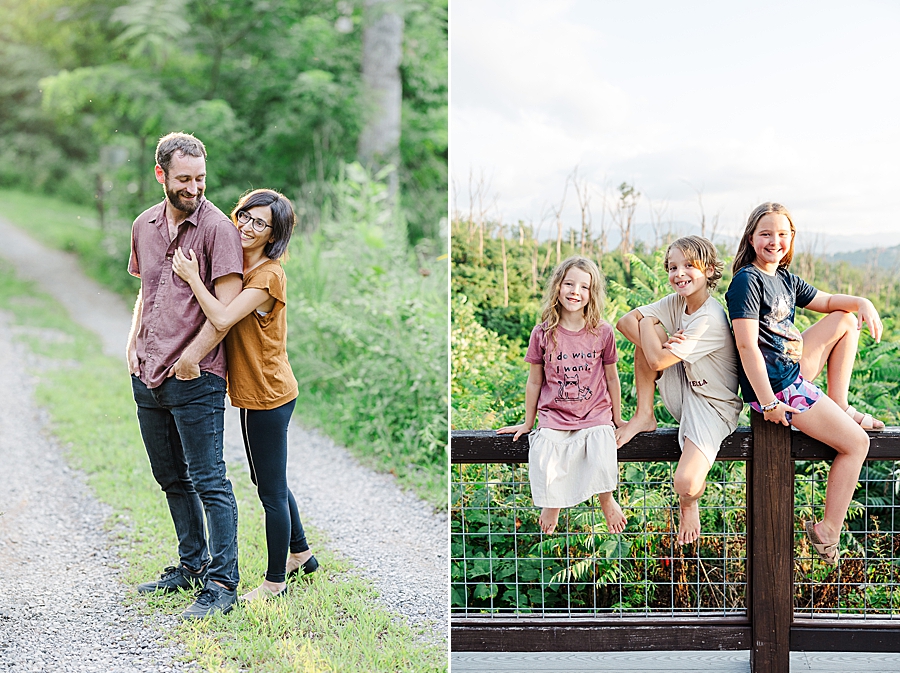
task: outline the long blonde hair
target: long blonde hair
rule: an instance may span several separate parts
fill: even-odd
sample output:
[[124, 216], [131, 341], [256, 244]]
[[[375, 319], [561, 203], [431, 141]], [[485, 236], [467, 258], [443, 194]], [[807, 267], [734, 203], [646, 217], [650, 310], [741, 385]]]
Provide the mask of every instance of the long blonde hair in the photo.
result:
[[750, 239], [762, 217], [768, 214], [780, 214], [785, 216], [788, 220], [791, 232], [791, 241], [788, 251], [779, 263], [779, 267], [787, 270], [792, 260], [794, 252], [795, 227], [788, 209], [779, 203], [767, 202], [756, 207], [751, 213], [732, 265], [732, 274], [736, 273], [739, 269], [753, 263], [756, 257], [755, 251], [750, 243]]
[[568, 271], [574, 268], [589, 274], [591, 279], [589, 298], [583, 310], [587, 330], [592, 333], [596, 333], [597, 328], [602, 320], [602, 315], [605, 299], [605, 280], [599, 268], [595, 262], [585, 257], [575, 256], [567, 259], [560, 263], [553, 272], [543, 298], [541, 320], [544, 330], [556, 346], [556, 331], [560, 321], [561, 311], [559, 296], [562, 283]]

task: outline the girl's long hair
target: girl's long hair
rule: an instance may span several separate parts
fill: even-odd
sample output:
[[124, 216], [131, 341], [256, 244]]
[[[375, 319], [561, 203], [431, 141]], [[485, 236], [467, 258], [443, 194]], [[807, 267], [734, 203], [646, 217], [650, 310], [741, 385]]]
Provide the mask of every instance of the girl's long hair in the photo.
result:
[[591, 278], [590, 295], [587, 303], [583, 310], [587, 330], [592, 333], [596, 333], [597, 328], [601, 322], [605, 299], [605, 280], [597, 264], [591, 260], [584, 257], [575, 256], [567, 259], [560, 263], [554, 271], [552, 275], [543, 298], [541, 320], [545, 332], [556, 347], [556, 331], [560, 321], [561, 309], [559, 296], [562, 282], [569, 270], [574, 268], [589, 274]]
[[792, 261], [794, 251], [795, 227], [790, 214], [786, 207], [778, 203], [772, 202], [766, 202], [756, 207], [751, 213], [732, 265], [732, 274], [736, 273], [739, 269], [753, 263], [757, 255], [749, 242], [761, 218], [767, 214], [780, 214], [785, 216], [788, 220], [791, 232], [791, 241], [788, 251], [779, 263], [779, 267], [787, 269]]

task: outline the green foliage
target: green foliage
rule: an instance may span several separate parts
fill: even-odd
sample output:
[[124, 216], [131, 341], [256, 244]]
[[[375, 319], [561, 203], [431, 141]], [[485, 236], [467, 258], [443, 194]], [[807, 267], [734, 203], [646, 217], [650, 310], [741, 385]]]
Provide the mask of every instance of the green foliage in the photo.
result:
[[[473, 611], [510, 611], [523, 613], [572, 607], [603, 612], [627, 612], [646, 608], [690, 608], [702, 604], [706, 609], [735, 610], [744, 607], [741, 584], [746, 578], [745, 504], [743, 500], [744, 463], [732, 462], [713, 465], [701, 515], [702, 529], [719, 534], [703, 538], [695, 554], [674, 544], [675, 525], [670, 508], [676, 499], [671, 490], [671, 465], [666, 463], [625, 463], [617, 496], [629, 521], [624, 534], [610, 537], [597, 503], [588, 503], [561, 511], [561, 533], [542, 537], [537, 522], [539, 508], [533, 507], [528, 489], [527, 465], [459, 465], [459, 481], [451, 498], [451, 607]], [[675, 583], [674, 590], [657, 590]]]
[[452, 383], [451, 387], [452, 423], [454, 428], [487, 428], [518, 423], [524, 415], [524, 394], [527, 372], [522, 363], [523, 352], [519, 346], [485, 328], [476, 320], [473, 308], [468, 304], [466, 296], [456, 296], [452, 303], [451, 355]]
[[117, 230], [104, 232], [100, 229], [93, 209], [83, 206], [76, 206], [69, 202], [56, 198], [0, 189], [0, 200], [4, 217], [49, 247], [75, 253], [79, 256], [82, 267], [88, 275], [133, 303], [139, 287], [139, 281], [126, 272], [130, 251], [130, 238], [127, 231]]
[[[152, 150], [158, 136], [173, 130], [195, 132], [209, 149], [209, 195], [227, 210], [246, 189], [265, 186], [281, 190], [297, 204], [302, 223], [315, 225], [334, 196], [330, 186], [339, 176], [343, 165], [354, 160], [363, 118], [361, 67], [363, 5], [357, 0], [337, 3], [314, 0], [226, 0], [179, 3], [168, 0], [42, 0], [32, 3], [3, 2], [5, 24], [0, 30], [0, 69], [5, 73], [0, 88], [0, 184], [62, 195], [81, 204], [95, 202], [122, 228], [152, 202]], [[422, 0], [403, 7], [406, 33], [403, 43], [400, 202], [412, 244], [426, 238], [442, 246], [440, 224], [447, 210], [447, 0]], [[108, 167], [101, 158], [109, 145], [127, 151], [127, 166]]]
[[[739, 609], [743, 606], [746, 514], [744, 464], [716, 462], [711, 469], [700, 512], [703, 536], [692, 560], [673, 542], [677, 502], [671, 490], [672, 466], [662, 463], [625, 463], [620, 466], [621, 482], [616, 494], [630, 522], [622, 536], [609, 536], [600, 513], [589, 503], [562, 511], [559, 534], [541, 537], [537, 523], [539, 510], [531, 505], [526, 465], [461, 465], [451, 495], [451, 603], [454, 609], [491, 612], [565, 609], [624, 612], [656, 607]], [[453, 222], [452, 257], [452, 403], [455, 429], [487, 429], [522, 421], [527, 365], [520, 359], [540, 307], [540, 296], [556, 261], [556, 241], [538, 241], [526, 225], [510, 231], [489, 222]], [[823, 565], [797, 560], [796, 606], [847, 612], [865, 605], [872, 611], [893, 611], [890, 585], [896, 582], [896, 538], [893, 506], [900, 462], [869, 462], [848, 514], [841, 582], [836, 584]], [[877, 345], [866, 331], [862, 335], [850, 393], [850, 403], [892, 425], [900, 422], [900, 335], [895, 324], [897, 283], [862, 278], [857, 271], [800, 258], [797, 266], [807, 265], [826, 291], [846, 292], [868, 286], [885, 322], [883, 341]], [[596, 241], [585, 241], [585, 254], [596, 259], [607, 278], [606, 320], [614, 324], [627, 310], [656, 301], [672, 291], [662, 264], [664, 249], [645, 252], [640, 245], [627, 257], [618, 251], [597, 255]], [[820, 517], [829, 463], [798, 462], [795, 510], [801, 520]], [[623, 417], [627, 420], [634, 412], [633, 345], [617, 332], [618, 367], [622, 388]], [[730, 278], [730, 259], [721, 251], [726, 273], [713, 295], [722, 305]], [[561, 241], [561, 259], [581, 252], [581, 241]], [[657, 396], [655, 414], [660, 425], [676, 425]], [[819, 316], [799, 309], [795, 323], [803, 331]], [[804, 535], [796, 540], [796, 558], [809, 559], [811, 554]]]
[[377, 465], [398, 475], [403, 483], [413, 485], [436, 506], [446, 507], [447, 406], [446, 265], [432, 258], [427, 269], [420, 269], [417, 260], [404, 248], [402, 232], [387, 224], [393, 217], [385, 183], [371, 177], [357, 164], [348, 167], [344, 178], [335, 186], [337, 208], [314, 234], [295, 237], [286, 269], [292, 301], [289, 305], [290, 358], [300, 384], [299, 414]]

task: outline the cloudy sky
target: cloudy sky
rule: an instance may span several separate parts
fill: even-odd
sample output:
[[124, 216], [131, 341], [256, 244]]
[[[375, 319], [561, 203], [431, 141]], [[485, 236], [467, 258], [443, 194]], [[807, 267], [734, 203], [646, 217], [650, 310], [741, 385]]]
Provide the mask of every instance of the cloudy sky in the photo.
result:
[[[771, 2], [559, 0], [451, 0], [451, 175], [457, 195], [450, 197], [460, 210], [467, 209], [469, 174], [483, 175], [496, 202], [491, 214], [512, 223], [520, 219], [538, 224], [560, 200], [567, 177], [574, 169], [591, 184], [594, 227], [600, 223], [603, 195], [612, 201], [617, 186], [627, 180], [642, 194], [637, 220], [650, 222], [651, 207], [666, 210], [662, 220], [699, 223], [698, 191], [708, 219], [718, 215], [720, 233], [738, 235], [751, 208], [768, 199], [782, 202], [792, 211], [799, 233], [827, 233], [827, 253], [852, 245], [833, 236], [869, 234], [864, 241], [900, 242], [900, 4], [889, 0]], [[577, 227], [579, 218], [571, 190], [563, 221]]]

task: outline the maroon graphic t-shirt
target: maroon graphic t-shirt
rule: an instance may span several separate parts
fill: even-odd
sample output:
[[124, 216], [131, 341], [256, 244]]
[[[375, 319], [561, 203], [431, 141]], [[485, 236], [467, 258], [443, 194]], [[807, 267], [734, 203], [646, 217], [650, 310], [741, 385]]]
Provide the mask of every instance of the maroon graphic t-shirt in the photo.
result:
[[544, 379], [538, 402], [538, 427], [561, 430], [575, 430], [604, 425], [613, 425], [611, 401], [605, 377], [604, 366], [618, 361], [613, 328], [603, 321], [592, 334], [586, 328], [576, 332], [557, 327], [555, 345], [544, 330], [543, 324], [536, 326], [532, 331], [525, 361], [534, 364], [543, 364]]

